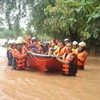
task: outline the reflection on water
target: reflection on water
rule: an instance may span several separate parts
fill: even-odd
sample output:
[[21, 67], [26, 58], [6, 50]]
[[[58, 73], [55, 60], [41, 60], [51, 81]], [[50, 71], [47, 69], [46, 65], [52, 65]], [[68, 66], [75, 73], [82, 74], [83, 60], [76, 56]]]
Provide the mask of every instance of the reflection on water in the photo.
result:
[[29, 69], [25, 71], [15, 71], [14, 69], [12, 72], [10, 67], [6, 65], [6, 58], [4, 57], [0, 57], [0, 100], [99, 100], [100, 96], [99, 97], [100, 91], [100, 58], [98, 57], [88, 57], [87, 63], [84, 71], [78, 71], [77, 77], [67, 77], [61, 76], [61, 74], [57, 72], [58, 73], [42, 73], [33, 69]]

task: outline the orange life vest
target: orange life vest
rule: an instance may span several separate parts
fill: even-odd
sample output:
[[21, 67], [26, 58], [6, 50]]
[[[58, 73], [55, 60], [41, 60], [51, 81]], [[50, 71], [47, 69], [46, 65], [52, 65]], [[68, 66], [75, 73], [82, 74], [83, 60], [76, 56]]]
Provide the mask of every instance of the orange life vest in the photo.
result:
[[25, 41], [24, 41], [26, 48], [28, 48], [32, 45], [32, 41], [29, 42]]
[[[76, 75], [77, 71], [77, 55], [73, 52], [68, 54], [66, 53], [64, 54], [63, 59], [65, 61], [70, 61], [70, 64], [63, 64], [62, 72], [63, 70], [64, 74], [71, 75]], [[70, 56], [74, 55], [74, 59], [72, 59], [72, 57]]]
[[[86, 61], [86, 59], [88, 55], [89, 54], [85, 51], [84, 51], [80, 53], [77, 53], [78, 60], [77, 65], [80, 66], [84, 66]], [[86, 58], [85, 59], [85, 57], [86, 57]]]
[[12, 54], [14, 59], [16, 59], [16, 69], [25, 68], [25, 62], [26, 52], [28, 51], [26, 51], [24, 46], [23, 45], [21, 52], [20, 52], [16, 49], [13, 50]]
[[63, 55], [66, 51], [66, 46], [62, 47], [64, 48], [60, 48], [58, 47], [56, 51], [53, 53], [54, 55], [63, 56]]

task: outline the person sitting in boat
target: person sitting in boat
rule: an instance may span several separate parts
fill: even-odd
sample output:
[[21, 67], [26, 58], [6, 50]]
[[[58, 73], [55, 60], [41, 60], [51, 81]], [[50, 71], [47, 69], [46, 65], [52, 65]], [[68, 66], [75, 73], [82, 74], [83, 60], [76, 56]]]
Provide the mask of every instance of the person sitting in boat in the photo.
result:
[[25, 69], [25, 63], [26, 57], [28, 53], [27, 48], [26, 50], [24, 45], [23, 47], [23, 41], [21, 39], [17, 39], [16, 42], [16, 49], [14, 49], [12, 53], [13, 57], [12, 66], [13, 69], [22, 70], [20, 69]]
[[51, 41], [50, 40], [50, 45], [54, 44], [55, 42], [57, 45], [58, 41], [56, 38], [56, 37], [53, 37]]
[[48, 51], [48, 55], [53, 55], [53, 54], [56, 50], [58, 46], [57, 45], [56, 43], [53, 43], [50, 47]]
[[38, 40], [37, 46], [40, 51], [41, 54], [44, 54], [43, 47], [44, 49], [44, 46], [41, 40]]
[[32, 40], [32, 45], [29, 47], [32, 52], [36, 53], [40, 53], [40, 51], [37, 45], [38, 43], [38, 39], [35, 37], [33, 37]]
[[53, 53], [54, 55], [62, 57], [63, 55], [66, 51], [66, 47], [64, 42], [63, 41], [59, 41], [58, 43], [58, 47], [56, 51]]
[[58, 61], [62, 62], [63, 64], [62, 71], [62, 75], [67, 76], [76, 76], [77, 70], [77, 55], [73, 52], [72, 51], [72, 45], [73, 47], [72, 42], [68, 42], [66, 45], [66, 50], [68, 51], [64, 53], [63, 58], [64, 59], [60, 59], [58, 56], [56, 57]]
[[31, 38], [32, 40], [31, 35], [26, 35], [25, 38], [24, 43], [27, 49], [30, 49], [28, 48], [32, 45], [32, 41]]
[[86, 43], [83, 41], [78, 44], [79, 45], [78, 50], [76, 53], [78, 58], [78, 62], [77, 63], [78, 69], [84, 70], [85, 63], [87, 58], [88, 54], [86, 51]]
[[49, 42], [48, 42], [46, 43], [45, 43], [43, 48], [44, 54], [46, 54], [47, 56], [50, 46]]
[[12, 58], [13, 60], [12, 52], [15, 47], [15, 41], [14, 40], [10, 40], [8, 41], [9, 47], [7, 49], [7, 54], [8, 62], [8, 66], [12, 66]]
[[73, 41], [73, 46], [72, 50], [73, 52], [77, 52], [78, 50], [78, 42], [77, 41]]

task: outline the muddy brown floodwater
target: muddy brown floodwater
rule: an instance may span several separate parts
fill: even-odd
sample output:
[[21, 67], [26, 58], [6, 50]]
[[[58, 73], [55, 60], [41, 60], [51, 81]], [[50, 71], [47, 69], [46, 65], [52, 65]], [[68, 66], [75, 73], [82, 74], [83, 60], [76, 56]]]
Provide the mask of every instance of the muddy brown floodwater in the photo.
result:
[[7, 66], [7, 61], [5, 55], [5, 50], [4, 48], [0, 48], [0, 100], [100, 100], [100, 57], [97, 57], [89, 56], [86, 63], [85, 70], [83, 71], [78, 70], [78, 72], [77, 77], [65, 77], [60, 75], [62, 74], [54, 72], [52, 73], [42, 73], [36, 70], [32, 69], [27, 70], [23, 71], [14, 71], [16, 70], [11, 71], [11, 67]]

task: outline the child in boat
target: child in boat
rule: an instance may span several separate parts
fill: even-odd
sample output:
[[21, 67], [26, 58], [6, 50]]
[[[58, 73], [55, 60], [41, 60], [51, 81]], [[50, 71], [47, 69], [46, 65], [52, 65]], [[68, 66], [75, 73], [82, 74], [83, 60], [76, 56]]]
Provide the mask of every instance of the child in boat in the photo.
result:
[[53, 54], [57, 49], [58, 47], [56, 43], [52, 43], [54, 44], [50, 44], [52, 45], [50, 46], [48, 51], [48, 55], [53, 55]]

